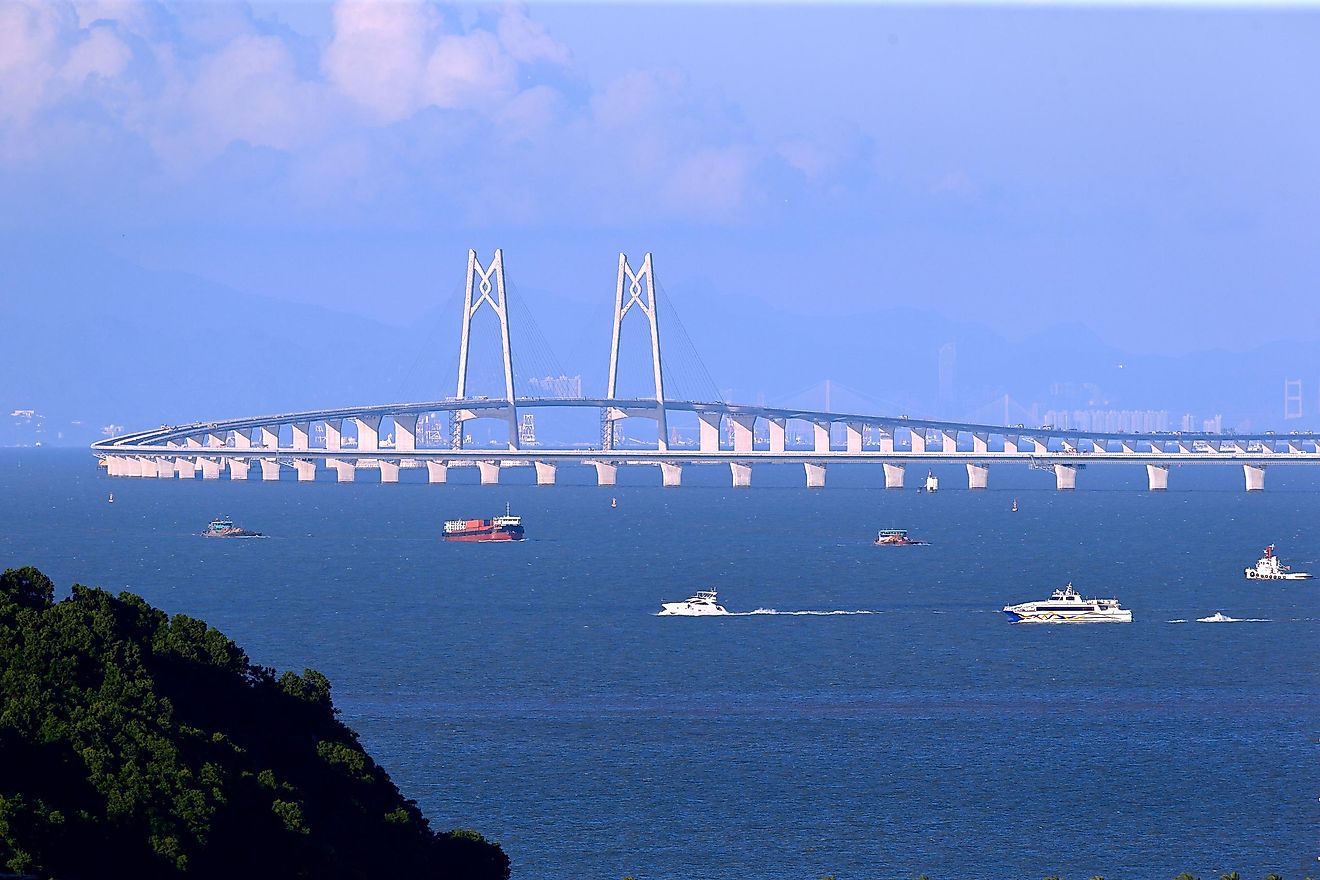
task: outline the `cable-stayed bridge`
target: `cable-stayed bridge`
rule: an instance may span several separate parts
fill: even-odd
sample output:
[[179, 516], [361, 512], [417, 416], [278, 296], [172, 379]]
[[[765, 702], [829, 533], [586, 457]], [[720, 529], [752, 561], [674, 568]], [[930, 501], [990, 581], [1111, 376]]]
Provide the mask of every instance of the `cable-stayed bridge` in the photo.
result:
[[[986, 489], [991, 463], [1023, 463], [1054, 472], [1058, 490], [1075, 489], [1078, 471], [1086, 465], [1145, 464], [1150, 490], [1166, 490], [1173, 465], [1240, 465], [1247, 491], [1262, 490], [1267, 466], [1320, 464], [1320, 434], [1108, 433], [1002, 424], [912, 419], [903, 414], [828, 411], [731, 403], [721, 400], [707, 374], [708, 399], [678, 399], [668, 393], [660, 308], [651, 254], [635, 269], [624, 253], [619, 255], [608, 378], [603, 397], [525, 396], [517, 388], [503, 256], [498, 249], [486, 265], [470, 250], [464, 292], [456, 393], [446, 399], [291, 412], [160, 427], [109, 438], [92, 446], [111, 476], [248, 480], [256, 471], [262, 480], [315, 480], [319, 471], [333, 473], [339, 482], [353, 482], [362, 471], [377, 471], [382, 482], [398, 482], [402, 469], [425, 469], [428, 483], [446, 483], [450, 467], [477, 467], [482, 484], [497, 484], [503, 468], [534, 467], [538, 485], [553, 485], [560, 465], [593, 466], [600, 486], [614, 485], [619, 466], [658, 467], [663, 487], [680, 486], [685, 466], [727, 466], [734, 487], [749, 487], [757, 464], [802, 465], [807, 488], [823, 488], [830, 464], [867, 463], [882, 466], [886, 488], [903, 488], [908, 465], [964, 464], [970, 489]], [[502, 384], [496, 394], [474, 395], [469, 385], [474, 320], [493, 315], [499, 332]], [[535, 445], [528, 441], [524, 414], [573, 412], [593, 426], [592, 435], [570, 444]], [[647, 394], [620, 394], [620, 365], [629, 321], [643, 324], [647, 343]], [[498, 449], [474, 445], [469, 428], [493, 420], [508, 430]], [[644, 445], [622, 442], [622, 424], [630, 418], [654, 423], [654, 441]], [[696, 422], [694, 437], [670, 428], [671, 416]], [[439, 420], [447, 427], [436, 436], [418, 430]]]

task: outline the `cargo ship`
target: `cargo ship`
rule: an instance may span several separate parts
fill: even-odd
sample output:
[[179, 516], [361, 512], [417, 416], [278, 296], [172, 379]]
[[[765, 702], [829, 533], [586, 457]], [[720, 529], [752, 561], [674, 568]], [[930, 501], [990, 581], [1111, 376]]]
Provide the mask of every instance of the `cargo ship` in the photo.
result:
[[524, 539], [524, 529], [520, 516], [511, 515], [507, 503], [505, 515], [486, 519], [460, 520], [446, 521], [443, 525], [443, 535], [445, 540], [463, 541], [516, 541]]

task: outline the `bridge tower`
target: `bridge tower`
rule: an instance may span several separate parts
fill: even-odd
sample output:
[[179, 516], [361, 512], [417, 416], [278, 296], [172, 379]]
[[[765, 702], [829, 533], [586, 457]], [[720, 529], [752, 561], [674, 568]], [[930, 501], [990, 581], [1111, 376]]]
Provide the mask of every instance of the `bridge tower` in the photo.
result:
[[657, 305], [655, 296], [652, 255], [647, 252], [639, 270], [634, 271], [623, 252], [619, 256], [614, 318], [607, 393], [607, 399], [616, 399], [621, 330], [623, 319], [634, 306], [644, 315], [650, 325], [651, 357], [656, 407], [653, 413], [648, 410], [627, 410], [611, 406], [602, 413], [602, 447], [608, 449], [613, 448], [614, 422], [631, 415], [654, 417], [658, 424], [658, 450], [667, 451], [668, 439]]
[[[505, 396], [509, 429], [509, 450], [519, 450], [519, 427], [516, 407], [502, 249], [496, 249], [490, 264], [483, 268], [474, 249], [469, 249], [456, 395], [460, 400], [466, 397], [468, 361], [473, 317], [485, 304], [494, 312], [499, 322], [503, 361]], [[480, 416], [474, 410], [460, 410], [453, 413], [451, 427], [453, 449], [462, 448], [463, 422]]]

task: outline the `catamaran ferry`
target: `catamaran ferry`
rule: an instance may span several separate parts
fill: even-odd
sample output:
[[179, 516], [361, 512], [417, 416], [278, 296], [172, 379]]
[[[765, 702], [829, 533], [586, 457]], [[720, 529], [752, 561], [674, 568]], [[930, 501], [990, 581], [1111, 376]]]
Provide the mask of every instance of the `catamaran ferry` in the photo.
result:
[[1279, 559], [1274, 553], [1275, 545], [1271, 544], [1264, 549], [1264, 554], [1257, 562], [1254, 567], [1243, 570], [1247, 579], [1294, 580], [1308, 579], [1313, 576], [1308, 573], [1291, 571], [1289, 566], [1282, 565]]
[[1121, 608], [1117, 599], [1084, 599], [1069, 582], [1065, 587], [1054, 591], [1049, 600], [1028, 602], [1007, 606], [1002, 609], [1012, 623], [1128, 623], [1132, 621], [1131, 610]]

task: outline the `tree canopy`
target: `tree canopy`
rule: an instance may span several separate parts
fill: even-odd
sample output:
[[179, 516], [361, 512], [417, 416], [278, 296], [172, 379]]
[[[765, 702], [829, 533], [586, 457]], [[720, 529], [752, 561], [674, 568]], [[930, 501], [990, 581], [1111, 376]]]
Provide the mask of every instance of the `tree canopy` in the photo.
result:
[[510, 862], [500, 847], [472, 830], [434, 833], [414, 802], [405, 798], [335, 714], [328, 678], [314, 670], [282, 673], [252, 664], [241, 647], [199, 619], [162, 613], [137, 595], [75, 585], [69, 598], [54, 603], [51, 579], [30, 566], [0, 575], [0, 870], [73, 880], [114, 875], [151, 878], [260, 876], [342, 878], [394, 876], [506, 880]]

